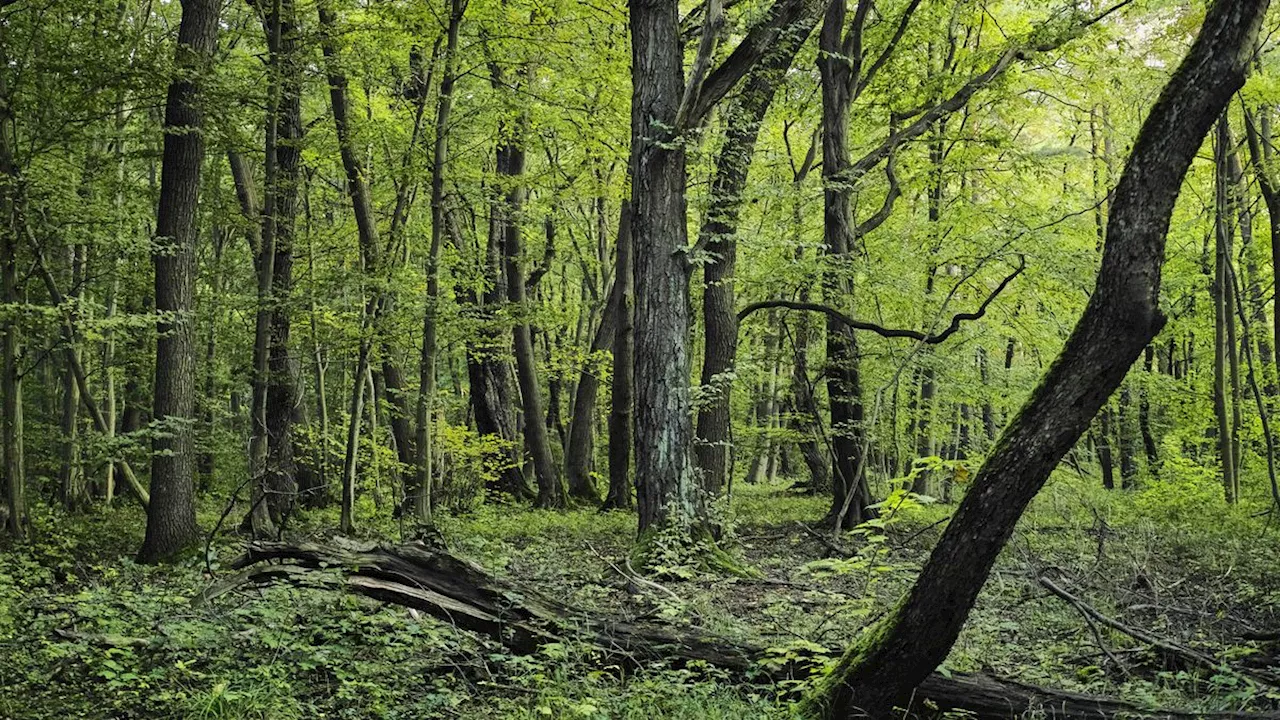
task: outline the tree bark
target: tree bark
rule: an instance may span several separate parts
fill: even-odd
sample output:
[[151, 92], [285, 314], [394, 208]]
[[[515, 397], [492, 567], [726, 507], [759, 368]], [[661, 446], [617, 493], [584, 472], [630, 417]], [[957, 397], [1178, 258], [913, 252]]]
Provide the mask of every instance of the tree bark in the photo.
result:
[[631, 466], [633, 442], [634, 384], [634, 284], [631, 203], [625, 199], [621, 210], [615, 264], [615, 291], [617, 295], [616, 319], [617, 327], [613, 342], [611, 404], [608, 420], [608, 464], [609, 482], [603, 509], [630, 510], [633, 506]]
[[176, 63], [184, 72], [169, 85], [164, 122], [165, 131], [160, 191], [153, 251], [155, 304], [158, 320], [153, 415], [161, 430], [153, 441], [151, 485], [145, 538], [137, 559], [149, 564], [172, 557], [196, 542], [193, 436], [195, 381], [196, 375], [194, 325], [192, 321], [195, 266], [196, 216], [204, 151], [203, 114], [197, 77], [206, 71], [215, 49], [221, 3], [217, 0], [183, 0]]
[[411, 492], [415, 513], [420, 521], [429, 521], [432, 513], [433, 455], [434, 435], [432, 425], [437, 366], [437, 315], [440, 297], [439, 262], [447, 228], [444, 199], [444, 174], [449, 156], [449, 123], [452, 110], [453, 90], [456, 81], [457, 47], [461, 23], [468, 3], [464, 0], [451, 0], [449, 22], [446, 32], [446, 44], [436, 111], [431, 172], [431, 242], [427, 259], [426, 305], [424, 309], [423, 332], [419, 366], [419, 391], [415, 413], [415, 476]]
[[632, 46], [632, 119], [631, 170], [635, 286], [644, 289], [636, 298], [634, 317], [635, 450], [640, 534], [674, 525], [691, 534], [707, 526], [706, 498], [690, 458], [693, 435], [690, 411], [689, 307], [689, 273], [683, 253], [687, 245], [686, 204], [687, 169], [685, 148], [677, 121], [684, 85], [680, 48], [678, 3], [674, 0], [636, 0], [629, 5]]
[[1229, 261], [1232, 231], [1228, 205], [1226, 145], [1228, 141], [1224, 123], [1219, 122], [1215, 145], [1215, 238], [1214, 267], [1211, 288], [1214, 311], [1214, 344], [1213, 399], [1217, 433], [1217, 445], [1221, 466], [1224, 495], [1228, 504], [1238, 501], [1239, 486], [1237, 470], [1236, 433], [1238, 418], [1229, 368], [1234, 367], [1233, 308], [1226, 267]]
[[1166, 233], [1182, 181], [1212, 124], [1244, 81], [1246, 63], [1267, 6], [1267, 0], [1220, 0], [1211, 5], [1197, 39], [1149, 113], [1113, 196], [1102, 263], [1095, 290], [1062, 352], [987, 459], [911, 590], [890, 614], [866, 631], [810, 696], [802, 711], [817, 718], [845, 718], [860, 712], [871, 718], [886, 718], [945, 659], [1016, 522], [1060, 460], [1087, 428], [1090, 420], [1120, 384], [1128, 369], [1165, 323], [1158, 300]]
[[702, 403], [698, 410], [695, 446], [696, 464], [706, 491], [714, 497], [723, 490], [729, 472], [731, 451], [730, 434], [730, 398], [736, 363], [738, 332], [734, 286], [738, 224], [751, 164], [760, 129], [785, 74], [816, 23], [817, 12], [806, 12], [778, 39], [778, 44], [747, 77], [738, 97], [727, 107], [725, 139], [717, 157], [709, 207], [698, 238], [708, 256], [703, 268], [704, 353], [701, 373]]
[[521, 406], [523, 412], [525, 446], [531, 456], [538, 490], [534, 506], [541, 508], [563, 508], [566, 503], [566, 491], [563, 480], [557, 473], [551, 456], [550, 443], [545, 423], [542, 393], [537, 372], [536, 357], [529, 317], [530, 305], [526, 298], [525, 277], [522, 258], [521, 225], [525, 192], [522, 186], [525, 161], [520, 128], [516, 137], [500, 145], [497, 150], [497, 171], [507, 189], [500, 208], [495, 211], [500, 215], [503, 240], [503, 252], [509, 299], [518, 314], [513, 329], [513, 343]]

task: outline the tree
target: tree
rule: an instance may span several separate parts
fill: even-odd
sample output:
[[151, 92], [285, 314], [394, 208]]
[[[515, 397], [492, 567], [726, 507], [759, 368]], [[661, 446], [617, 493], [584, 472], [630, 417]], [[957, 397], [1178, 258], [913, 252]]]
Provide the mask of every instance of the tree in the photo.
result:
[[204, 152], [204, 119], [198, 76], [206, 71], [216, 45], [220, 4], [217, 0], [183, 0], [176, 55], [177, 77], [170, 83], [165, 106], [165, 137], [153, 254], [158, 337], [157, 341], [153, 413], [160, 430], [154, 441], [151, 469], [151, 502], [148, 508], [146, 534], [138, 556], [140, 562], [158, 562], [181, 552], [196, 540], [193, 430], [195, 385], [194, 304], [196, 217]]
[[1076, 442], [1139, 355], [1166, 323], [1158, 303], [1166, 234], [1183, 179], [1212, 124], [1244, 81], [1245, 71], [1268, 2], [1264, 0], [1220, 0], [1211, 5], [1196, 40], [1147, 116], [1115, 191], [1107, 223], [1106, 244], [1095, 290], [1062, 352], [986, 460], [911, 590], [891, 613], [867, 631], [844, 655], [826, 680], [809, 696], [805, 710], [814, 717], [841, 718], [859, 714], [882, 719], [947, 656], [996, 558], [1028, 503], [1039, 491], [1058, 462]]

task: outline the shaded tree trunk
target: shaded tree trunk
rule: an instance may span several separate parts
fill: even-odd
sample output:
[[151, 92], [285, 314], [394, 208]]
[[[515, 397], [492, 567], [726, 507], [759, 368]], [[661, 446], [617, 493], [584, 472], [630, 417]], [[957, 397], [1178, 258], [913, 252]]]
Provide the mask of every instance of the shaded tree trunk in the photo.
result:
[[193, 435], [196, 366], [193, 322], [191, 318], [195, 273], [196, 216], [204, 151], [203, 116], [198, 83], [191, 73], [204, 70], [215, 49], [221, 3], [217, 0], [184, 0], [178, 36], [177, 66], [187, 70], [169, 85], [164, 122], [165, 129], [160, 192], [153, 252], [155, 304], [158, 320], [153, 416], [162, 432], [153, 440], [149, 507], [144, 541], [137, 558], [142, 563], [156, 562], [174, 556], [196, 541]]
[[634, 363], [636, 483], [641, 534], [670, 525], [696, 532], [707, 524], [706, 501], [690, 457], [693, 435], [690, 407], [689, 310], [689, 272], [682, 250], [687, 246], [686, 203], [687, 170], [684, 144], [675, 133], [684, 85], [680, 48], [678, 3], [673, 0], [636, 0], [629, 5], [632, 46], [632, 116], [631, 173], [635, 286], [643, 290], [636, 298], [634, 314]]
[[785, 74], [816, 23], [817, 13], [807, 13], [787, 30], [771, 53], [747, 76], [739, 96], [727, 107], [725, 139], [717, 157], [709, 208], [698, 237], [709, 257], [703, 268], [704, 353], [701, 373], [702, 403], [698, 410], [695, 446], [695, 459], [705, 489], [713, 496], [722, 492], [728, 477], [732, 450], [730, 440], [730, 395], [734, 378], [738, 338], [734, 285], [738, 223], [752, 160], [760, 129]]
[[[608, 462], [609, 482], [603, 509], [617, 509], [628, 510], [633, 507], [631, 465], [633, 443], [634, 385], [634, 290], [632, 224], [630, 201], [624, 201], [621, 213], [615, 262], [616, 322], [617, 326], [613, 342], [611, 404], [608, 420]], [[626, 223], [629, 227], [623, 230], [620, 223]]]
[[467, 6], [467, 0], [451, 0], [450, 17], [446, 32], [446, 44], [435, 118], [431, 182], [431, 242], [427, 259], [426, 305], [424, 309], [423, 332], [419, 364], [419, 392], [415, 412], [415, 467], [414, 482], [410, 492], [415, 513], [420, 521], [429, 521], [432, 513], [433, 457], [433, 411], [437, 369], [437, 314], [440, 300], [439, 262], [447, 227], [444, 193], [444, 174], [449, 155], [449, 125], [456, 79], [457, 47], [461, 23]]

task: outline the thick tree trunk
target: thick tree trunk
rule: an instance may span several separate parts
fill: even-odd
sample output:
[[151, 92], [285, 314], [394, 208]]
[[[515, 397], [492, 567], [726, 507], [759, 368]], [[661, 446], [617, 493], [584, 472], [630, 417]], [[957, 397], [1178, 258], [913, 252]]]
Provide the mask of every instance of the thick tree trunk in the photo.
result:
[[635, 449], [640, 533], [672, 525], [694, 534], [707, 526], [706, 498], [691, 460], [693, 433], [690, 411], [689, 307], [689, 272], [683, 252], [687, 245], [686, 200], [687, 173], [684, 142], [673, 134], [684, 88], [679, 35], [679, 3], [674, 0], [635, 0], [630, 6], [633, 82], [631, 168], [635, 286], [644, 290], [636, 298], [634, 317]]
[[1198, 38], [1150, 112], [1115, 191], [1107, 228], [1107, 240], [1095, 290], [1061, 354], [987, 459], [911, 590], [889, 615], [867, 630], [811, 695], [803, 712], [820, 718], [845, 718], [860, 712], [873, 719], [891, 717], [894, 706], [906, 702], [910, 694], [948, 654], [996, 560], [1028, 503], [1040, 490], [1055, 466], [1087, 428], [1091, 419], [1121, 383], [1128, 369], [1165, 323], [1158, 301], [1166, 232], [1183, 179], [1213, 122], [1243, 83], [1247, 58], [1268, 5], [1267, 0], [1219, 0], [1210, 7]]
[[215, 49], [221, 3], [217, 0], [184, 0], [178, 36], [177, 66], [187, 70], [170, 84], [166, 101], [164, 145], [160, 192], [153, 252], [155, 305], [158, 317], [153, 416], [161, 431], [153, 441], [150, 501], [144, 541], [138, 556], [139, 562], [155, 562], [172, 557], [196, 541], [193, 428], [196, 367], [192, 313], [195, 267], [196, 216], [204, 151], [203, 115], [197, 78], [206, 71]]

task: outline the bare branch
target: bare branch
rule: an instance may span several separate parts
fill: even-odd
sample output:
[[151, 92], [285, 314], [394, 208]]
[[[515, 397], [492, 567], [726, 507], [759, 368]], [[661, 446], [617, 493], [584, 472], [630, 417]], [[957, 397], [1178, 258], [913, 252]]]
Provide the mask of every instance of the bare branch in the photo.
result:
[[985, 315], [991, 304], [1015, 278], [1025, 270], [1025, 262], [1020, 258], [1018, 267], [1000, 283], [975, 311], [955, 315], [946, 329], [936, 334], [928, 334], [915, 330], [886, 328], [877, 324], [854, 319], [834, 308], [819, 303], [803, 302], [780, 299], [761, 301], [745, 306], [738, 314], [739, 323], [755, 312], [765, 309], [780, 308], [804, 311], [820, 312], [854, 330], [868, 331], [885, 338], [904, 338], [916, 340], [924, 344], [939, 344], [958, 332], [963, 322], [981, 319]]

